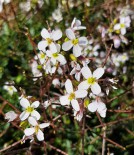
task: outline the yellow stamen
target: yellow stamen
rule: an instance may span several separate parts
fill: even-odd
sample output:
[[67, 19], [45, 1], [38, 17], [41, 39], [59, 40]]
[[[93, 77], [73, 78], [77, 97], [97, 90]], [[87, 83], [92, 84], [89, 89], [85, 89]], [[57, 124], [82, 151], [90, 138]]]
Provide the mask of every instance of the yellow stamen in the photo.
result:
[[118, 30], [114, 31], [118, 34], [120, 34], [120, 30]]
[[87, 79], [88, 84], [94, 84], [96, 80], [94, 77], [91, 77]]
[[72, 44], [76, 45], [76, 43], [77, 45], [79, 40], [78, 39], [73, 39], [72, 42]]
[[58, 53], [54, 53], [51, 55], [55, 58], [59, 57], [58, 56]]
[[39, 128], [39, 126], [37, 124], [35, 127], [35, 132], [37, 135]]
[[120, 24], [121, 28], [124, 28], [125, 26], [125, 24]]
[[68, 98], [70, 101], [74, 99], [75, 97], [75, 93], [71, 93]]
[[27, 112], [32, 113], [34, 109], [33, 107], [28, 106], [26, 110]]
[[53, 42], [52, 41], [50, 38], [46, 38], [47, 41], [49, 45]]
[[45, 54], [43, 53], [41, 53], [40, 56], [41, 59], [45, 58]]
[[13, 89], [13, 87], [11, 86], [9, 86], [9, 90], [12, 91]]

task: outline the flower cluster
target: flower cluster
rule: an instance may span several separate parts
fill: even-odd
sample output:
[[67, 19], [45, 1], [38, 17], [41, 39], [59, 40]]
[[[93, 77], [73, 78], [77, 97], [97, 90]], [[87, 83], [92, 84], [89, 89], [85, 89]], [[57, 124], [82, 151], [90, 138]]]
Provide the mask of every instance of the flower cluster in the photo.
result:
[[[41, 32], [42, 40], [38, 44], [39, 53], [35, 56], [34, 61], [31, 66], [32, 66], [33, 75], [36, 77], [42, 76], [42, 70], [45, 71], [46, 76], [48, 73], [49, 75], [56, 74], [56, 70], [62, 77], [67, 70], [67, 66], [69, 63], [71, 68], [69, 75], [74, 76], [77, 84], [73, 85], [75, 84], [69, 78], [61, 84], [58, 78], [53, 80], [53, 84], [57, 87], [61, 88], [65, 85], [65, 94], [59, 98], [61, 105], [66, 106], [70, 106], [70, 102], [73, 108], [74, 112], [74, 116], [80, 121], [83, 115], [83, 107], [88, 109], [89, 111], [93, 112], [97, 111], [102, 117], [106, 117], [106, 111], [107, 109], [104, 103], [102, 103], [101, 98], [97, 99], [100, 93], [102, 92], [99, 84], [99, 79], [103, 76], [104, 72], [104, 68], [100, 66], [92, 73], [89, 66], [90, 61], [89, 56], [97, 55], [97, 51], [100, 47], [99, 43], [93, 47], [93, 43], [97, 42], [84, 36], [80, 36], [79, 30], [84, 30], [87, 28], [81, 25], [81, 21], [75, 18], [74, 19], [70, 27], [66, 29], [65, 33], [66, 37], [61, 45], [62, 37], [63, 33], [59, 30], [48, 30], [44, 27]], [[96, 99], [91, 101], [88, 105], [84, 106], [84, 100], [89, 97], [91, 92], [96, 95]], [[87, 54], [88, 49], [94, 54]], [[67, 61], [68, 54], [70, 58]]]
[[20, 100], [20, 104], [23, 108], [24, 110], [20, 115], [20, 117], [19, 115], [21, 122], [22, 120], [21, 125], [21, 126], [25, 124], [26, 124], [27, 127], [27, 121], [25, 120], [28, 120], [28, 124], [29, 123], [31, 127], [30, 128], [26, 128], [24, 131], [25, 136], [30, 136], [34, 134], [35, 133], [38, 140], [40, 141], [44, 140], [44, 135], [41, 129], [48, 127], [51, 124], [49, 123], [44, 123], [40, 124], [37, 122], [40, 118], [41, 116], [35, 109], [39, 106], [40, 102], [38, 101], [34, 101], [33, 104], [30, 100], [31, 97], [27, 97], [30, 99], [28, 100], [27, 98], [23, 97]]
[[[74, 113], [74, 118], [80, 121], [83, 117], [85, 112], [94, 112], [98, 113], [101, 117], [105, 118], [106, 116], [107, 108], [105, 102], [102, 98], [109, 94], [109, 86], [114, 89], [118, 89], [114, 86], [117, 82], [112, 78], [111, 79], [104, 76], [104, 72], [109, 72], [105, 65], [105, 59], [109, 67], [111, 65], [103, 48], [102, 51], [101, 45], [98, 40], [92, 37], [82, 36], [80, 34], [83, 29], [85, 32], [86, 27], [82, 25], [80, 20], [74, 18], [71, 25], [65, 30], [64, 34], [60, 29], [52, 30], [44, 28], [41, 31], [41, 36], [42, 38], [39, 42], [37, 47], [39, 51], [34, 57], [31, 64], [31, 69], [34, 77], [33, 79], [35, 83], [38, 82], [38, 79], [42, 80], [46, 79], [51, 79], [51, 81], [49, 89], [54, 86], [54, 88], [58, 88], [60, 91], [60, 93], [54, 93], [59, 97], [50, 96], [49, 100], [43, 101], [45, 103], [41, 103], [44, 107], [46, 109], [52, 104], [52, 108], [57, 108], [53, 104], [54, 103], [58, 104], [58, 106], [62, 106], [65, 108], [71, 107]], [[22, 96], [20, 99], [20, 104], [23, 108], [23, 112], [19, 116], [21, 121], [21, 125], [24, 129], [24, 137], [29, 137], [29, 138], [35, 134], [38, 140], [40, 141], [44, 140], [44, 136], [42, 130], [43, 128], [48, 127], [51, 123], [39, 123], [42, 117], [42, 115], [36, 110], [40, 106], [40, 102], [31, 98], [33, 97], [26, 97]], [[104, 38], [107, 34], [110, 38], [114, 38], [118, 37], [123, 38], [126, 32], [126, 29], [130, 27], [130, 23], [131, 21], [129, 16], [123, 16], [121, 15], [107, 30], [103, 27], [99, 27], [99, 32], [101, 28], [102, 38]], [[117, 68], [128, 60], [128, 55], [125, 53], [121, 54], [111, 53], [111, 59]], [[117, 47], [117, 44], [114, 44], [115, 48]], [[104, 87], [102, 87], [102, 82]]]
[[113, 40], [114, 46], [115, 48], [119, 48], [121, 45], [121, 43], [123, 43], [127, 45], [128, 44], [128, 40], [125, 36], [126, 33], [128, 28], [130, 28], [131, 20], [131, 16], [130, 18], [131, 13], [129, 12], [122, 12], [123, 10], [123, 8], [120, 12], [120, 16], [119, 14], [118, 18], [115, 18], [110, 25], [109, 28], [105, 28], [104, 26], [99, 26], [98, 29], [100, 32], [103, 39], [105, 39], [107, 37], [111, 40]]

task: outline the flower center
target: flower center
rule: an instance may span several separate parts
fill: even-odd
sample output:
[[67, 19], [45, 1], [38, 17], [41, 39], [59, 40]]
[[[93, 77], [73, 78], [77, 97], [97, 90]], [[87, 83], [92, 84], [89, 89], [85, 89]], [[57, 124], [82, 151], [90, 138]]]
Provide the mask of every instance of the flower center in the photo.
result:
[[26, 110], [27, 112], [32, 113], [34, 109], [33, 107], [28, 106]]
[[58, 53], [54, 53], [51, 55], [55, 58], [59, 57], [58, 56]]
[[39, 128], [39, 126], [37, 124], [35, 127], [35, 132], [37, 135]]
[[122, 56], [122, 60], [126, 60], [128, 58], [126, 56]]
[[94, 84], [96, 80], [94, 77], [91, 77], [87, 79], [88, 84]]
[[121, 28], [124, 28], [125, 26], [125, 24], [120, 24]]
[[71, 93], [68, 98], [70, 101], [75, 98], [75, 93]]
[[48, 44], [49, 46], [52, 42], [53, 41], [49, 38], [46, 38]]
[[12, 91], [13, 89], [13, 87], [11, 86], [9, 86], [9, 91]]
[[79, 40], [78, 39], [73, 39], [72, 42], [72, 44], [76, 45], [76, 43], [77, 45]]
[[45, 54], [43, 53], [41, 53], [40, 56], [41, 59], [45, 58]]

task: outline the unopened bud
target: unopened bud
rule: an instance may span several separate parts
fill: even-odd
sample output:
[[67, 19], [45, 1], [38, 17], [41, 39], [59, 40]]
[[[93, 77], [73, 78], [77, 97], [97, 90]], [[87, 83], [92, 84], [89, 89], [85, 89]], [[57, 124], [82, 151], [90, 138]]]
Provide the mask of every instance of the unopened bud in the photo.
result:
[[73, 54], [70, 54], [70, 59], [74, 61], [78, 60], [77, 59]]
[[90, 102], [89, 98], [85, 98], [84, 101], [84, 107], [88, 107], [88, 106]]
[[37, 69], [41, 70], [43, 68], [41, 67], [43, 66], [39, 65], [38, 64]]

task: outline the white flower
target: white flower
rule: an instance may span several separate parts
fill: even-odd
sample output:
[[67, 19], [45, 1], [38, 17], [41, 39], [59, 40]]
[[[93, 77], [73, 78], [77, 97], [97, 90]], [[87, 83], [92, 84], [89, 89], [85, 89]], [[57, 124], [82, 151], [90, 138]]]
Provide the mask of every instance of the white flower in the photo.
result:
[[48, 100], [44, 102], [43, 105], [46, 110], [48, 106], [51, 105], [51, 101]]
[[100, 116], [104, 118], [105, 116], [106, 118], [106, 113], [107, 109], [105, 104], [103, 102], [95, 100], [96, 101], [91, 102], [88, 106], [88, 110], [91, 112], [93, 112], [97, 111], [100, 115]]
[[64, 51], [68, 51], [69, 50], [73, 47], [73, 53], [75, 57], [79, 57], [81, 55], [82, 47], [82, 46], [86, 46], [87, 44], [87, 38], [85, 37], [76, 38], [74, 33], [71, 29], [67, 29], [66, 32], [66, 34], [69, 40], [65, 42], [62, 44], [62, 48]]
[[97, 30], [101, 33], [101, 37], [104, 38], [105, 38], [107, 31], [108, 30], [104, 27], [100, 25], [99, 25], [97, 29], [99, 29]]
[[10, 122], [17, 118], [18, 115], [13, 111], [10, 111], [5, 114], [5, 119], [8, 119], [8, 122]]
[[80, 90], [74, 91], [73, 88], [71, 80], [67, 79], [66, 83], [65, 81], [65, 86], [67, 93], [65, 96], [61, 96], [60, 99], [61, 106], [62, 105], [69, 105], [71, 101], [71, 104], [75, 111], [79, 111], [80, 109], [80, 107], [78, 101], [75, 99], [79, 98], [83, 98], [87, 96], [87, 91], [85, 90]]
[[117, 84], [118, 80], [116, 79], [110, 78], [112, 79], [108, 79], [108, 81], [109, 81], [113, 84]]
[[81, 72], [81, 68], [79, 64], [75, 62], [74, 63], [72, 60], [71, 65], [73, 68], [74, 69], [70, 72], [70, 76], [71, 75], [75, 74], [75, 79], [78, 81], [80, 81]]
[[57, 10], [56, 8], [52, 14], [53, 19], [57, 21], [55, 22], [59, 22], [63, 20], [62, 13], [60, 8], [57, 8]]
[[29, 117], [30, 115], [36, 119], [39, 120], [40, 118], [40, 114], [35, 110], [34, 109], [38, 107], [40, 103], [38, 102], [40, 101], [36, 101], [31, 104], [30, 103], [27, 99], [23, 97], [20, 101], [20, 105], [24, 108], [24, 111], [20, 114], [20, 118], [22, 122], [23, 121]]
[[126, 34], [126, 28], [130, 27], [130, 25], [131, 21], [130, 16], [124, 17], [125, 16], [121, 16], [120, 19], [120, 23], [118, 23], [114, 26], [114, 30], [120, 30], [122, 35]]
[[83, 112], [81, 111], [75, 111], [74, 109], [74, 117], [77, 121], [81, 121], [81, 120], [83, 116]]
[[26, 12], [30, 11], [31, 7], [31, 2], [29, 1], [25, 1], [27, 2], [23, 2], [19, 3], [19, 6], [22, 11]]
[[55, 86], [53, 87], [60, 86], [60, 82], [58, 78], [55, 78], [52, 82], [52, 84]]
[[101, 93], [101, 88], [98, 83], [97, 81], [104, 73], [104, 68], [98, 68], [92, 73], [94, 74], [92, 74], [90, 69], [87, 67], [83, 67], [81, 71], [82, 74], [86, 80], [82, 82], [78, 85], [78, 89], [83, 89], [87, 90], [90, 86], [92, 91], [92, 92], [97, 95], [100, 93]]
[[115, 66], [119, 67], [121, 63], [122, 64], [123, 63], [124, 64], [129, 58], [127, 54], [127, 53], [120, 54], [118, 55], [113, 53], [111, 57], [113, 62], [115, 65]]
[[41, 32], [41, 36], [42, 36], [44, 40], [40, 41], [38, 44], [38, 49], [42, 51], [46, 51], [46, 47], [50, 47], [49, 48], [50, 51], [54, 51], [57, 52], [57, 47], [56, 49], [55, 41], [59, 40], [62, 36], [62, 34], [61, 30], [54, 30], [51, 32], [50, 33], [47, 29], [43, 28]]
[[12, 96], [14, 92], [17, 92], [17, 89], [13, 86], [10, 85], [12, 84], [8, 82], [4, 83], [6, 84], [3, 88], [8, 91], [8, 93]]
[[124, 63], [128, 60], [129, 60], [128, 54], [126, 53], [122, 53], [124, 54], [120, 55], [120, 60], [123, 64]]
[[[35, 60], [31, 63], [31, 67], [32, 71], [34, 77], [38, 77], [42, 76], [42, 74], [38, 68], [38, 64]], [[38, 79], [37, 78], [33, 78], [34, 81]]]
[[44, 139], [44, 135], [42, 131], [40, 130], [43, 128], [45, 128], [49, 126], [50, 124], [51, 123], [46, 123], [38, 124], [36, 120], [32, 117], [30, 117], [29, 116], [28, 121], [33, 127], [29, 128], [27, 128], [24, 130], [25, 136], [30, 136], [34, 134], [35, 133], [37, 138], [39, 141], [43, 141]]
[[41, 51], [35, 56], [35, 60], [38, 60], [39, 58], [40, 63], [43, 64], [45, 63], [46, 59], [46, 54], [43, 52]]
[[81, 21], [75, 18], [74, 18], [71, 24], [71, 29], [75, 31], [76, 30], [82, 30], [87, 28], [85, 26], [81, 26]]
[[34, 140], [34, 139], [33, 135], [30, 136], [26, 138], [25, 134], [22, 138], [21, 144], [25, 143], [26, 139], [29, 139], [30, 141], [31, 144]]
[[83, 52], [84, 56], [88, 56], [87, 55], [91, 57], [91, 56], [95, 55], [93, 56], [98, 56], [99, 52], [98, 54], [98, 49], [100, 49], [100, 44], [99, 43], [95, 43], [95, 40], [94, 39], [90, 39], [89, 41], [88, 39], [88, 44], [87, 45]]
[[50, 56], [50, 60], [54, 65], [58, 62], [56, 61], [60, 62], [61, 66], [62, 65], [66, 64], [66, 60], [64, 56], [61, 54], [59, 54], [60, 50], [60, 45], [57, 44], [56, 46], [57, 50], [55, 51], [48, 50], [47, 49], [46, 54], [49, 58]]
[[113, 37], [114, 46], [115, 48], [119, 48], [121, 43], [121, 39], [117, 36], [113, 36], [112, 39]]

